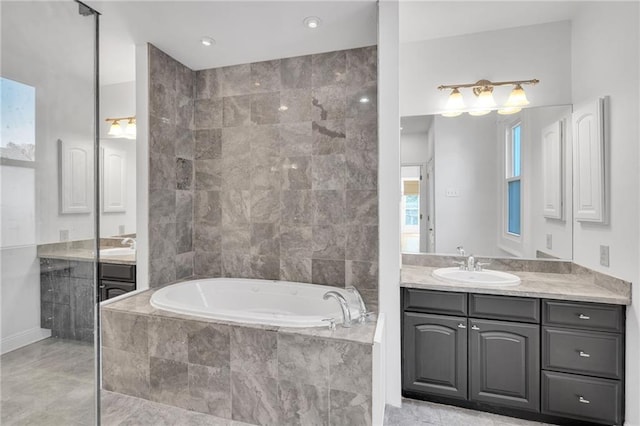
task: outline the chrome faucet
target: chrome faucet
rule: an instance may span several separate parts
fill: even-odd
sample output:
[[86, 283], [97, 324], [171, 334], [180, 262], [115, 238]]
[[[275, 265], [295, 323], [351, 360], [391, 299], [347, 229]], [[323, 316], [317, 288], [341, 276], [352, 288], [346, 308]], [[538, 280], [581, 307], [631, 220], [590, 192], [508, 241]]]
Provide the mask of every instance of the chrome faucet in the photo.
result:
[[469, 255], [467, 259], [467, 270], [470, 271], [474, 271], [475, 269], [475, 259], [473, 255]]
[[358, 323], [362, 323], [366, 322], [367, 318], [372, 314], [372, 312], [368, 312], [364, 301], [359, 291], [355, 287], [349, 286], [351, 287], [346, 287], [346, 290], [352, 293], [356, 298], [358, 302], [359, 306], [359, 310]]
[[462, 245], [458, 246], [457, 245], [456, 249], [459, 255], [461, 256], [465, 256], [465, 251]]
[[125, 238], [121, 241], [121, 245], [129, 245], [130, 248], [135, 251], [136, 249], [136, 240], [132, 238]]
[[342, 312], [343, 316], [343, 320], [342, 327], [349, 328], [352, 324], [351, 315], [347, 301], [343, 295], [336, 291], [329, 291], [324, 294], [323, 299], [326, 300], [333, 297], [339, 302]]

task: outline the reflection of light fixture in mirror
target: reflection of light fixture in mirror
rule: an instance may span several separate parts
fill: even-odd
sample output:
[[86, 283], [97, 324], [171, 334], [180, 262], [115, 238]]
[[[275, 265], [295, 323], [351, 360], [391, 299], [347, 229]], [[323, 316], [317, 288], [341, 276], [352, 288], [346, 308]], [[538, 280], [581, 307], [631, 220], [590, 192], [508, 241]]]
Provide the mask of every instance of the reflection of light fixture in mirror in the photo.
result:
[[126, 128], [126, 131], [125, 131], [127, 135], [135, 137], [136, 135], [136, 122], [135, 118], [131, 117], [128, 121]]
[[521, 111], [521, 107], [529, 104], [526, 94], [524, 90], [520, 84], [517, 84], [513, 89], [506, 103], [505, 102], [505, 107], [498, 110], [498, 113], [504, 115], [513, 114]]
[[[104, 121], [110, 122], [111, 124], [108, 132], [108, 136], [117, 137], [122, 137], [130, 139], [135, 139], [136, 135], [136, 119], [134, 115], [129, 117], [113, 118], [108, 118]], [[120, 121], [126, 121], [127, 123], [125, 130], [120, 123]]]
[[305, 18], [303, 22], [305, 26], [311, 29], [315, 29], [319, 27], [321, 22], [320, 18], [319, 18], [315, 16], [310, 16], [306, 18]]
[[493, 97], [493, 89], [496, 87], [510, 85], [514, 86], [508, 100], [502, 108], [497, 111], [501, 114], [512, 114], [520, 111], [522, 107], [529, 104], [522, 85], [527, 84], [534, 85], [540, 82], [536, 79], [529, 80], [493, 82], [487, 80], [480, 80], [474, 83], [462, 84], [442, 85], [437, 88], [441, 90], [453, 89], [447, 102], [446, 112], [441, 114], [446, 117], [453, 117], [458, 116], [464, 111], [464, 103], [459, 89], [466, 88], [470, 88], [478, 99], [476, 104], [473, 110], [469, 111], [469, 115], [480, 116], [488, 114], [496, 107], [496, 103]]

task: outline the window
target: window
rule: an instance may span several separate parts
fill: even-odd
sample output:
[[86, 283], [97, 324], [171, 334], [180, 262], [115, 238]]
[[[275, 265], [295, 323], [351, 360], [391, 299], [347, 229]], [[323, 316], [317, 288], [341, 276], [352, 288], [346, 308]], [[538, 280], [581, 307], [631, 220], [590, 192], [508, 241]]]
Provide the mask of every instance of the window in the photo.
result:
[[507, 229], [507, 233], [517, 236], [521, 236], [521, 191], [522, 187], [521, 182], [521, 166], [522, 162], [521, 153], [521, 124], [518, 123], [507, 129], [506, 148], [506, 207]]
[[404, 224], [410, 226], [419, 224], [419, 195], [405, 195], [405, 213]]
[[0, 77], [0, 91], [2, 126], [0, 134], [0, 157], [5, 159], [31, 162], [35, 162], [35, 88], [12, 80]]

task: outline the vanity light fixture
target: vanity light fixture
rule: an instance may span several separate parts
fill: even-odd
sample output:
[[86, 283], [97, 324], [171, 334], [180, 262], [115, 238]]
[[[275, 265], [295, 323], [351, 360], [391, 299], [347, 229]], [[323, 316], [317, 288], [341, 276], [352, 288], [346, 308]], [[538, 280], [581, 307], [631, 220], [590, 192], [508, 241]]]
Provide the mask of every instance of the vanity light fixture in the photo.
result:
[[[111, 125], [107, 134], [114, 137], [124, 137], [132, 139], [135, 139], [136, 135], [136, 119], [134, 115], [129, 117], [113, 118], [108, 118], [104, 121], [110, 122]], [[120, 121], [124, 121], [127, 120], [126, 129], [124, 129], [120, 123]]]
[[522, 107], [529, 104], [524, 90], [522, 86], [526, 84], [533, 85], [539, 83], [539, 79], [532, 79], [530, 80], [510, 81], [492, 82], [488, 80], [480, 80], [475, 83], [447, 85], [442, 85], [437, 88], [440, 90], [452, 90], [447, 103], [446, 111], [441, 114], [446, 117], [455, 117], [460, 115], [464, 112], [465, 108], [463, 97], [459, 89], [466, 88], [470, 88], [477, 98], [476, 106], [468, 112], [472, 116], [480, 116], [488, 114], [497, 106], [493, 96], [493, 91], [495, 87], [512, 85], [514, 87], [507, 101], [503, 107], [498, 109], [498, 113], [503, 115], [516, 113], [520, 111]]
[[315, 16], [309, 16], [304, 19], [303, 22], [305, 26], [311, 29], [315, 29], [319, 27], [321, 23], [321, 19]]
[[207, 36], [203, 36], [200, 41], [203, 46], [209, 47], [215, 44], [215, 40], [212, 38]]

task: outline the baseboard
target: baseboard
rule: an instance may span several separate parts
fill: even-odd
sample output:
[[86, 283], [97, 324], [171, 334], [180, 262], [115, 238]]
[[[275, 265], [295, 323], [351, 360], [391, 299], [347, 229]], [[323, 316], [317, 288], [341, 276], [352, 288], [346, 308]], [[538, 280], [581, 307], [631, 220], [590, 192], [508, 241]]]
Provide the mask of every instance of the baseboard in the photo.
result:
[[0, 354], [4, 354], [25, 346], [47, 338], [51, 336], [51, 330], [38, 327], [35, 327], [2, 339], [0, 341]]

